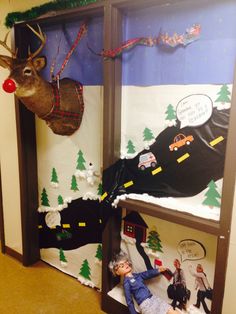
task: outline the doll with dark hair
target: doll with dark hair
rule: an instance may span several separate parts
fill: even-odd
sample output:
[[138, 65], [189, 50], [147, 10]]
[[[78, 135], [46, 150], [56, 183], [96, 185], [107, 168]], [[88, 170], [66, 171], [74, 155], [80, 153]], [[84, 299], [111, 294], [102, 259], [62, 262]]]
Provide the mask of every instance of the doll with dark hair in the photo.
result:
[[172, 306], [160, 298], [152, 294], [148, 288], [144, 283], [144, 280], [150, 279], [159, 275], [167, 269], [161, 266], [156, 269], [153, 269], [138, 273], [133, 273], [132, 268], [132, 264], [128, 257], [124, 252], [121, 252], [115, 256], [115, 257], [109, 264], [109, 268], [114, 276], [121, 276], [123, 279], [123, 284], [125, 295], [126, 300], [129, 310], [131, 314], [136, 314], [137, 312], [135, 309], [133, 299], [134, 298], [137, 303], [142, 314], [174, 314], [178, 312], [173, 309]]

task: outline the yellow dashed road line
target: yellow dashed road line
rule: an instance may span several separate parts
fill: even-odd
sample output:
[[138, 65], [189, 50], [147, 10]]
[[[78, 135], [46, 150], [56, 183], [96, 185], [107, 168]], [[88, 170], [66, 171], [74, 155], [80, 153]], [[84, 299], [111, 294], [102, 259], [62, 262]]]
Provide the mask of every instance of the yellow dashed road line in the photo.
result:
[[223, 136], [219, 136], [221, 137], [218, 137], [212, 141], [210, 143], [211, 146], [214, 146], [220, 142], [224, 140]]
[[86, 223], [84, 222], [79, 222], [78, 225], [80, 227], [85, 227], [86, 225]]
[[185, 154], [179, 158], [177, 160], [178, 163], [180, 163], [184, 161], [186, 159], [190, 157], [191, 156], [187, 153]]
[[106, 191], [101, 197], [101, 201], [103, 201], [107, 196], [108, 195]]
[[65, 228], [70, 228], [70, 224], [62, 224], [62, 227]]
[[135, 183], [132, 181], [130, 181], [124, 184], [125, 189], [126, 188], [131, 186]]
[[152, 175], [156, 175], [158, 173], [162, 171], [162, 169], [163, 168], [159, 167], [157, 168], [152, 171]]

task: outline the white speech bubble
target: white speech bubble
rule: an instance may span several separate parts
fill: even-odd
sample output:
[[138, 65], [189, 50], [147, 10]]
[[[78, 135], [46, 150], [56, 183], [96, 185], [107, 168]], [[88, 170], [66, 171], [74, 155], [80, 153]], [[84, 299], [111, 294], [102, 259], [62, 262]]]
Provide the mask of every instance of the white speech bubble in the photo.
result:
[[177, 250], [181, 257], [181, 261], [183, 262], [187, 260], [191, 260], [191, 261], [203, 259], [206, 255], [206, 251], [204, 246], [199, 242], [195, 240], [190, 239], [186, 239], [179, 242]]
[[180, 101], [177, 105], [176, 110], [176, 114], [178, 119], [181, 123], [180, 128], [182, 128], [186, 126], [189, 126], [194, 127], [202, 125], [211, 117], [213, 108], [213, 103], [210, 97], [204, 94], [195, 94], [186, 97]]

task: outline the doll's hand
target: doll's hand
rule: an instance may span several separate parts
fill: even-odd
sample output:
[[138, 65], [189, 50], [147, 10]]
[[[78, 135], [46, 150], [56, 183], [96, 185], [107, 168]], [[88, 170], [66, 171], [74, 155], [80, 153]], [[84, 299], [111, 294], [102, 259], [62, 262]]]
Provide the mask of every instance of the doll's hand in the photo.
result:
[[159, 266], [158, 268], [159, 272], [163, 272], [167, 270], [167, 268], [162, 266]]

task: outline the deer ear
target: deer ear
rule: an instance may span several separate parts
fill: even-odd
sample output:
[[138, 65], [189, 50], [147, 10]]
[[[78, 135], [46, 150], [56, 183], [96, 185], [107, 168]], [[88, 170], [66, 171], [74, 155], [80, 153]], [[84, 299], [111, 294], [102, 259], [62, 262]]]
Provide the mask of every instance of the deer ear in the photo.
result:
[[1, 55], [0, 56], [0, 65], [1, 67], [11, 69], [12, 67], [12, 58], [7, 56]]
[[36, 70], [39, 71], [45, 67], [46, 65], [46, 57], [38, 57], [33, 59], [33, 64]]

